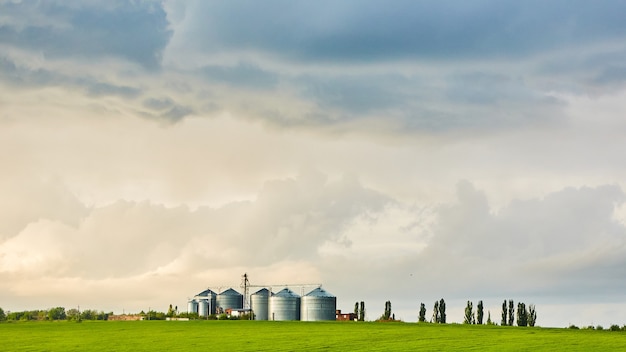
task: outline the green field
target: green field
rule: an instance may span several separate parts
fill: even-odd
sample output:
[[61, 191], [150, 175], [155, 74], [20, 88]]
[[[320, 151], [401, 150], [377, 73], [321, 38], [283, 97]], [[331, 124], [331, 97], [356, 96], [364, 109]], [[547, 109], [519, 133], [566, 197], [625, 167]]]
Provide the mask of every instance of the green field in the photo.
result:
[[64, 321], [52, 322], [10, 322], [0, 323], [1, 351], [164, 351], [317, 351], [322, 350], [345, 351], [400, 351], [409, 350], [432, 351], [605, 351], [626, 351], [626, 332], [489, 326], [417, 324], [413, 323], [297, 322], [211, 321], [141, 321], [125, 322], [87, 321], [80, 323]]

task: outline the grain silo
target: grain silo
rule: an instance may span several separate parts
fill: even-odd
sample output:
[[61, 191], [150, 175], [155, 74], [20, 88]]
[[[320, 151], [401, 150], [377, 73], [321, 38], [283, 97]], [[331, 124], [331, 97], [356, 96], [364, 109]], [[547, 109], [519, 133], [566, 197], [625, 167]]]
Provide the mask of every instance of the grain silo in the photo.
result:
[[207, 301], [208, 309], [208, 315], [215, 314], [216, 314], [216, 309], [217, 305], [216, 298], [216, 293], [209, 289], [208, 289], [204, 291], [203, 291], [195, 296], [196, 301], [205, 300]]
[[286, 288], [273, 295], [269, 298], [269, 319], [279, 321], [300, 320], [300, 296], [287, 288]]
[[198, 313], [198, 302], [192, 299], [188, 301], [188, 308], [187, 313], [189, 314]]
[[300, 319], [303, 321], [317, 321], [336, 320], [336, 297], [319, 287], [318, 287], [301, 298], [301, 312]]
[[199, 299], [198, 302], [198, 316], [201, 318], [207, 318], [209, 314], [209, 307], [210, 309], [209, 300], [207, 299]]
[[243, 309], [243, 295], [231, 288], [217, 295], [217, 306], [221, 308], [224, 312], [227, 309]]
[[250, 307], [252, 311], [255, 320], [269, 320], [269, 298], [271, 293], [268, 289], [264, 288], [250, 295]]

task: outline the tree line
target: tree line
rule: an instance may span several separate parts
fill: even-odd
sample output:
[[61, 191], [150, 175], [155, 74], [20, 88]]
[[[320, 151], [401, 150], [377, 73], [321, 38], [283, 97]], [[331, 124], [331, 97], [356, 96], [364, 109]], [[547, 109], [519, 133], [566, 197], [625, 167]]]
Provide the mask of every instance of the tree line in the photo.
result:
[[102, 311], [90, 310], [89, 309], [81, 311], [77, 309], [71, 309], [67, 310], [63, 307], [56, 307], [45, 310], [32, 310], [28, 311], [6, 312], [0, 307], [0, 321], [47, 321], [70, 320], [74, 320], [78, 321], [83, 320], [107, 320], [109, 315], [113, 315], [113, 312], [106, 313]]

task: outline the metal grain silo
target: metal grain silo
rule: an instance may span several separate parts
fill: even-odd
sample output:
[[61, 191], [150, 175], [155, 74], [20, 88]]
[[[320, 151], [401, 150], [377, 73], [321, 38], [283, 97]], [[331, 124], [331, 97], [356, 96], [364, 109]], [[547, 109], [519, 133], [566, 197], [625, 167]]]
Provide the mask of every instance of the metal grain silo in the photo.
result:
[[269, 300], [269, 306], [270, 310], [269, 319], [278, 321], [299, 320], [300, 318], [300, 296], [287, 288], [286, 288], [271, 296]]
[[321, 288], [316, 288], [301, 298], [301, 321], [317, 321], [336, 320], [336, 297]]
[[207, 318], [209, 314], [209, 300], [207, 299], [202, 299], [198, 300], [198, 316], [201, 318]]
[[188, 311], [187, 309], [188, 314], [197, 313], [198, 313], [198, 305], [197, 301], [193, 300], [189, 300], [188, 303]]
[[254, 316], [254, 320], [269, 320], [269, 298], [271, 293], [268, 289], [264, 288], [250, 295], [250, 307], [252, 311]]
[[243, 295], [242, 295], [230, 287], [229, 289], [217, 295], [217, 306], [223, 310], [230, 309], [243, 309]]
[[208, 306], [208, 314], [216, 314], [217, 301], [216, 300], [216, 293], [209, 289], [208, 289], [204, 291], [203, 291], [195, 296], [196, 301], [205, 300], [207, 300]]

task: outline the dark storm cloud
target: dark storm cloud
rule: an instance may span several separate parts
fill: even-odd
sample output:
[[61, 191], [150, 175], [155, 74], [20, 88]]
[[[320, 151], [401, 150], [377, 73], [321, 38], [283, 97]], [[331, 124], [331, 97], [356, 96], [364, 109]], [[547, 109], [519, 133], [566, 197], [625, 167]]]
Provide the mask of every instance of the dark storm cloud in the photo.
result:
[[120, 57], [148, 68], [157, 68], [160, 64], [160, 56], [170, 37], [166, 15], [159, 3], [147, 2], [108, 2], [99, 6], [94, 3], [68, 2], [42, 2], [25, 1], [21, 2], [0, 2], [0, 11], [8, 18], [14, 17], [16, 21], [0, 24], [0, 43], [43, 53], [46, 57], [57, 58], [82, 58], [92, 60], [104, 57]]
[[[201, 13], [203, 20], [196, 30], [207, 37], [201, 44], [209, 51], [232, 50], [253, 48], [274, 55], [300, 60], [345, 61], [363, 61], [416, 58], [431, 58], [441, 60], [455, 60], [461, 58], [507, 57], [512, 59], [546, 50], [593, 41], [598, 38], [622, 38], [626, 33], [622, 14], [626, 11], [626, 4], [616, 1], [599, 4], [582, 1], [487, 1], [469, 2], [447, 1], [430, 2], [398, 1], [391, 2], [373, 1], [332, 2], [326, 1], [312, 3], [280, 1], [248, 1], [203, 3]], [[231, 21], [237, 19], [236, 25]]]

